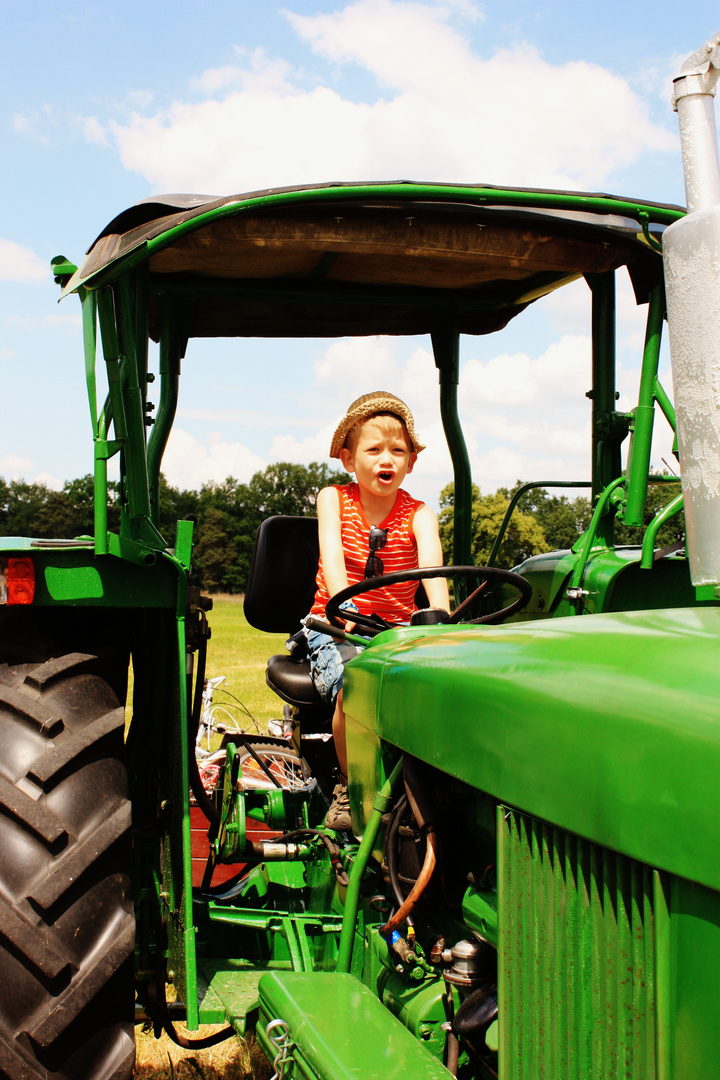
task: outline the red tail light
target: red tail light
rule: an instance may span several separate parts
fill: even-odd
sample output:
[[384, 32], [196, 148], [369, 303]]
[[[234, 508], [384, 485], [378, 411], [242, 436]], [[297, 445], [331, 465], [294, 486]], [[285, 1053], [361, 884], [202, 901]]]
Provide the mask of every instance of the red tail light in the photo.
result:
[[10, 557], [8, 561], [7, 578], [7, 604], [23, 604], [27, 605], [33, 602], [35, 590], [35, 573], [33, 561], [30, 557]]

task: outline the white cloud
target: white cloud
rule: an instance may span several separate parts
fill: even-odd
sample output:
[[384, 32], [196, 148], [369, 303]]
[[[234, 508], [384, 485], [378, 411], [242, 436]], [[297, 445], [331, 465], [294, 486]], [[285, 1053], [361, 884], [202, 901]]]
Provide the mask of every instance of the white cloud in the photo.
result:
[[221, 483], [230, 475], [241, 482], [248, 482], [254, 473], [262, 471], [268, 463], [239, 442], [229, 442], [217, 433], [211, 434], [203, 443], [183, 429], [175, 428], [172, 432], [163, 458], [162, 471], [171, 485], [187, 489], [196, 489], [208, 482]]
[[25, 479], [32, 469], [33, 465], [32, 460], [28, 458], [24, 458], [13, 452], [10, 452], [0, 457], [0, 475], [7, 480], [18, 480]]
[[35, 477], [33, 482], [42, 484], [51, 489], [59, 491], [63, 488], [63, 481], [46, 471], [40, 471]]
[[19, 481], [42, 484], [49, 488], [56, 490], [61, 490], [64, 482], [47, 471], [40, 471], [33, 475], [34, 467], [31, 459], [21, 456], [14, 452], [10, 452], [0, 457], [0, 477], [7, 481]]
[[524, 353], [498, 355], [487, 361], [469, 359], [461, 368], [459, 402], [475, 481], [486, 494], [500, 486], [511, 486], [516, 480], [551, 479], [586, 480], [590, 474], [590, 404], [584, 395], [591, 383], [591, 342], [588, 336], [565, 334], [537, 357]]
[[49, 263], [38, 256], [30, 248], [10, 240], [0, 238], [0, 280], [31, 284], [41, 282], [47, 282], [51, 280], [51, 273]]
[[109, 144], [106, 132], [103, 126], [96, 116], [92, 116], [78, 118], [78, 123], [85, 139], [88, 143], [107, 146]]
[[[263, 48], [258, 48], [249, 53], [249, 69], [231, 65], [205, 71], [199, 78], [192, 80], [192, 86], [209, 96], [230, 88], [237, 88], [243, 91], [254, 92], [269, 92], [294, 93], [294, 88], [288, 77], [292, 74], [290, 64], [280, 58], [268, 58]], [[236, 47], [236, 52], [241, 61], [245, 61], [248, 51], [241, 47]]]
[[460, 384], [460, 398], [463, 409], [491, 404], [505, 406], [516, 415], [521, 415], [524, 407], [530, 406], [535, 414], [544, 406], [553, 404], [556, 409], [560, 402], [583, 400], [591, 379], [591, 339], [585, 335], [564, 335], [560, 340], [550, 345], [541, 357], [530, 357], [527, 353], [502, 354], [485, 362], [475, 359], [469, 360], [462, 368]]
[[331, 344], [313, 367], [319, 385], [335, 384], [341, 391], [343, 399], [347, 398], [347, 404], [356, 397], [373, 389], [391, 389], [397, 377], [397, 367], [394, 350], [394, 343], [391, 339], [380, 337], [341, 338]]
[[340, 10], [332, 13], [306, 16], [288, 12], [288, 19], [299, 35], [309, 42], [316, 53], [338, 64], [354, 62], [371, 72], [382, 86], [402, 91], [415, 86], [424, 94], [429, 86], [433, 95], [441, 88], [435, 78], [428, 79], [427, 64], [417, 62], [419, 57], [432, 57], [433, 74], [456, 67], [460, 76], [472, 66], [472, 53], [462, 36], [448, 25], [456, 5], [385, 0], [357, 0]]
[[400, 376], [399, 388], [395, 391], [410, 406], [421, 440], [429, 445], [427, 432], [433, 425], [440, 424], [438, 375], [433, 356], [429, 350], [421, 346], [415, 349], [405, 363]]
[[193, 84], [211, 98], [200, 103], [176, 101], [168, 109], [150, 114], [145, 104], [111, 130], [125, 167], [143, 175], [157, 189], [231, 192], [321, 180], [398, 177], [561, 187], [602, 187], [615, 170], [626, 167], [648, 152], [675, 150], [675, 136], [651, 121], [646, 105], [625, 81], [599, 66], [580, 61], [559, 65], [546, 62], [533, 46], [499, 52], [488, 58], [475, 52], [457, 27], [461, 18], [477, 11], [472, 4], [394, 2], [390, 0], [358, 0], [333, 13], [310, 16], [288, 12], [290, 24], [318, 56], [336, 65], [356, 64], [372, 75], [382, 89], [372, 101], [353, 102], [319, 82], [309, 88], [302, 73], [294, 73], [284, 59], [256, 51], [237, 64], [206, 71]]
[[[522, 453], [516, 450], [496, 446], [487, 452], [474, 455], [472, 461], [474, 480], [485, 494], [493, 493], [499, 487], [511, 487], [517, 479], [560, 480], [589, 480], [589, 467], [578, 470], [576, 463], [560, 456], [544, 455], [540, 457]], [[563, 494], [559, 488], [556, 493]], [[574, 497], [576, 491], [569, 496]]]
[[[314, 461], [331, 463], [329, 457], [329, 450], [334, 430], [341, 416], [337, 416], [332, 422], [325, 425], [313, 435], [300, 439], [285, 433], [277, 436], [273, 439], [270, 450], [270, 458], [274, 461], [286, 461], [306, 465]], [[341, 468], [341, 463], [337, 462], [332, 462], [337, 468]]]

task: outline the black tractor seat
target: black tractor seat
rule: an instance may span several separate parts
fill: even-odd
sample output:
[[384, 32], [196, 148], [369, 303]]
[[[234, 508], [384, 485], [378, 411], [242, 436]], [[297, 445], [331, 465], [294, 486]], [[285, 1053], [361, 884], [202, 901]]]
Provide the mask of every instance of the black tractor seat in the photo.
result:
[[326, 708], [318, 694], [310, 675], [310, 664], [308, 660], [295, 660], [290, 655], [276, 654], [269, 658], [266, 670], [266, 681], [268, 686], [283, 700], [289, 704], [298, 707], [316, 706]]
[[[302, 618], [309, 612], [314, 600], [316, 586], [315, 581], [319, 558], [318, 524], [316, 517], [274, 516], [263, 521], [258, 530], [253, 550], [244, 603], [244, 611], [248, 622], [257, 629], [270, 633], [285, 633], [290, 637], [300, 629]], [[318, 695], [310, 676], [310, 665], [306, 659], [295, 659], [289, 653], [270, 656], [266, 671], [266, 683], [281, 699], [293, 706], [327, 708]]]

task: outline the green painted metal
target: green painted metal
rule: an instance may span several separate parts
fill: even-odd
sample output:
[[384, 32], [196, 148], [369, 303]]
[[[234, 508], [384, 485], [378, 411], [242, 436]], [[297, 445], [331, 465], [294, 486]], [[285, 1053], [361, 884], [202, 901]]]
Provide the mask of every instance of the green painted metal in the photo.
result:
[[608, 509], [613, 498], [626, 481], [624, 476], [616, 476], [601, 492], [597, 500], [591, 523], [582, 538], [578, 543], [579, 549], [578, 559], [574, 568], [569, 588], [577, 592], [575, 610], [579, 613], [582, 609], [582, 596], [580, 592], [586, 566], [594, 545], [603, 548], [608, 547], [608, 528], [602, 530], [602, 523], [610, 520]]
[[178, 562], [169, 555], [164, 555], [153, 568], [94, 555], [92, 541], [78, 541], [76, 546], [53, 547], [50, 543], [23, 538], [4, 537], [0, 541], [0, 550], [10, 553], [14, 551], [32, 554], [36, 572], [36, 588], [33, 607], [73, 607], [79, 604], [92, 608], [176, 608], [178, 594]]
[[[123, 384], [122, 394], [126, 428], [124, 450], [126, 461], [126, 473], [127, 515], [122, 517], [121, 532], [133, 539], [139, 539], [136, 529], [141, 520], [149, 518], [150, 506], [145, 443], [144, 384], [139, 338], [135, 333], [137, 289], [133, 276], [125, 275], [118, 281], [115, 309], [116, 329], [119, 353], [117, 359], [122, 357], [127, 374]], [[115, 354], [110, 356], [111, 361], [116, 362]], [[123, 525], [131, 530], [125, 534]]]
[[398, 972], [393, 960], [397, 961], [397, 955], [389, 949], [387, 942], [379, 933], [379, 927], [366, 927], [366, 954], [362, 980], [376, 995], [385, 1007], [391, 1011], [434, 1058], [441, 1062], [446, 1042], [443, 1027], [447, 1019], [445, 996], [446, 988], [436, 969], [431, 969], [429, 973], [419, 967], [412, 971]]
[[[284, 1072], [285, 1077], [316, 1077], [320, 1080], [355, 1080], [359, 1077], [387, 1077], [393, 1080], [416, 1080], [420, 1076], [429, 1080], [447, 1080], [447, 1070], [434, 1060], [367, 988], [350, 974], [324, 973], [307, 974], [274, 972], [264, 976], [260, 983], [260, 1020], [257, 1030], [258, 1041], [272, 1061], [278, 1052], [269, 1038], [268, 1024], [277, 1019], [284, 1021], [291, 1034], [289, 1054], [295, 1064]], [[370, 1038], [356, 1038], [358, 1032], [368, 1032]]]
[[681, 493], [660, 511], [655, 516], [648, 526], [643, 539], [641, 565], [644, 570], [652, 568], [655, 539], [660, 528], [669, 520], [683, 510], [683, 497]]
[[561, 1077], [565, 1080], [609, 1080], [620, 1076], [645, 1080], [655, 1076], [655, 936], [653, 916], [653, 877], [650, 869], [501, 805], [498, 809], [499, 884], [500, 888], [499, 923], [500, 1063], [503, 1080], [536, 1076]]
[[[592, 295], [592, 389], [590, 393], [592, 404], [592, 470], [593, 496], [596, 500], [610, 483], [621, 474], [620, 445], [628, 430], [626, 418], [615, 410], [616, 393], [615, 378], [615, 274], [594, 274], [586, 276]], [[614, 515], [604, 514], [596, 524], [596, 537], [608, 546], [612, 544], [614, 535]]]
[[673, 1014], [672, 973], [672, 924], [669, 907], [668, 884], [666, 876], [654, 870], [653, 875], [653, 899], [655, 939], [656, 995], [656, 1048], [657, 1080], [672, 1080]]
[[[672, 429], [676, 432], [676, 416], [674, 407], [666, 392], [657, 379], [654, 386], [654, 397], [661, 409]], [[673, 446], [673, 453], [677, 454], [677, 437]]]
[[[185, 1003], [187, 1026], [191, 1029], [197, 1028], [199, 1021], [196, 945], [193, 913], [189, 789], [189, 745], [185, 733], [188, 727], [188, 717], [187, 682], [181, 676], [178, 680], [179, 706], [175, 735], [179, 760], [178, 776], [179, 782], [175, 795], [177, 805], [174, 811], [180, 819], [181, 836], [182, 880], [174, 884], [177, 890], [177, 906], [182, 915], [182, 922], [179, 928], [182, 932], [181, 946], [184, 962], [184, 978], [181, 984]], [[181, 612], [177, 616], [177, 651], [178, 673], [184, 673], [186, 667], [185, 606], [183, 602]]]
[[379, 832], [383, 814], [387, 811], [393, 791], [398, 781], [402, 768], [402, 760], [395, 764], [376, 797], [371, 814], [365, 828], [364, 834], [350, 873], [344, 907], [343, 922], [336, 971], [341, 972], [350, 972], [351, 968], [360, 890], [363, 878]]
[[720, 1057], [720, 1029], [714, 1021], [717, 1015], [716, 1006], [720, 992], [720, 898], [716, 891], [674, 876], [668, 880], [666, 892], [670, 925], [669, 984], [666, 989], [668, 1004], [667, 1056], [670, 1073], [675, 1079], [717, 1074]]
[[223, 1024], [229, 1021], [240, 1036], [244, 1035], [248, 1026], [248, 1018], [258, 1007], [258, 985], [264, 971], [253, 968], [247, 960], [220, 960], [202, 959], [199, 963], [198, 981], [199, 985], [199, 1019], [201, 1024]]
[[184, 355], [187, 342], [182, 332], [182, 313], [178, 301], [169, 300], [162, 308], [159, 367], [160, 381], [160, 398], [156, 420], [148, 443], [147, 462], [152, 523], [157, 527], [158, 523], [159, 479], [162, 460], [176, 412], [179, 392], [180, 362]]
[[463, 921], [466, 926], [496, 947], [498, 943], [498, 918], [497, 895], [495, 891], [487, 890], [483, 892], [478, 891], [474, 886], [469, 886], [463, 897], [462, 906]]
[[[459, 356], [459, 334], [456, 327], [446, 324], [437, 329], [432, 335], [433, 354], [439, 373], [441, 418], [453, 466], [454, 482], [454, 509], [453, 562], [457, 565], [472, 565], [471, 544], [472, 504], [472, 481], [469, 457], [458, 414]], [[460, 598], [466, 591], [466, 582], [458, 581], [455, 588], [460, 588]]]
[[622, 515], [625, 524], [632, 526], [641, 526], [644, 520], [644, 509], [647, 496], [647, 480], [650, 467], [655, 398], [663, 318], [665, 310], [664, 288], [660, 284], [651, 291], [649, 306], [638, 402], [633, 414], [630, 445], [628, 450], [626, 503]]
[[[716, 659], [720, 609], [706, 608], [629, 612], [492, 627], [398, 631], [369, 648], [348, 667], [345, 706], [351, 721], [401, 750], [436, 765], [442, 772], [553, 824], [627, 856], [715, 888], [720, 888], [720, 865], [716, 857], [715, 823], [720, 817], [720, 729], [717, 723], [720, 670]], [[440, 716], [452, 717], [451, 728], [432, 719]]]

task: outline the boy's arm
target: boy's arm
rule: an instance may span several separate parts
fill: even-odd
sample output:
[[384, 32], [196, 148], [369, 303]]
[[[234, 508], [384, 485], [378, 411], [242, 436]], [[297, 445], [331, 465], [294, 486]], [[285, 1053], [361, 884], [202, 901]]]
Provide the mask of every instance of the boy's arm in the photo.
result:
[[319, 491], [316, 502], [318, 518], [318, 529], [320, 552], [325, 582], [328, 593], [331, 597], [349, 585], [345, 562], [341, 531], [340, 504], [338, 493], [334, 487], [327, 487]]
[[[418, 555], [418, 564], [419, 568], [443, 565], [443, 556], [436, 516], [430, 507], [425, 504], [414, 515], [413, 530], [417, 545]], [[450, 604], [447, 580], [443, 578], [422, 579], [430, 606], [442, 608], [449, 612]]]

